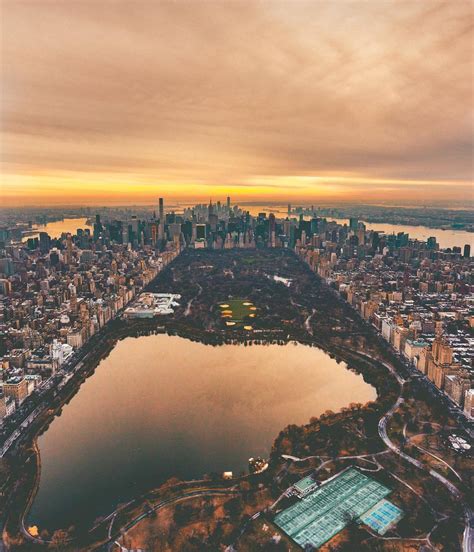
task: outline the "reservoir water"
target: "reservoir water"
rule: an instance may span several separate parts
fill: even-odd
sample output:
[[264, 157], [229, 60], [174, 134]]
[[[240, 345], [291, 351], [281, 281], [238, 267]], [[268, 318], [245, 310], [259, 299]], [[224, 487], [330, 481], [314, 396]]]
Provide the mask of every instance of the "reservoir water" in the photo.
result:
[[101, 363], [38, 441], [41, 457], [41, 475], [39, 489], [29, 516], [29, 524], [44, 529], [91, 523], [98, 516], [110, 513], [118, 503], [126, 501], [174, 476], [184, 479], [200, 478], [204, 473], [246, 470], [249, 456], [268, 456], [273, 442], [280, 430], [289, 424], [303, 424], [328, 409], [337, 410], [354, 402], [364, 403], [376, 398], [376, 391], [343, 363], [338, 363], [321, 350], [299, 344], [275, 345], [226, 345], [213, 347], [174, 336], [155, 335], [122, 339]]

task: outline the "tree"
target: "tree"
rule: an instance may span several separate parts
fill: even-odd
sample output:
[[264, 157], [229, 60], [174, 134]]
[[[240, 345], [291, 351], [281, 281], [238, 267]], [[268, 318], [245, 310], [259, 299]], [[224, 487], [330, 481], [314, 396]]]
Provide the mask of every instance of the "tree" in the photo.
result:
[[242, 506], [242, 503], [240, 498], [238, 496], [227, 501], [224, 505], [224, 510], [227, 515], [231, 517], [237, 516], [241, 510]]
[[173, 516], [173, 520], [178, 526], [183, 525], [189, 522], [194, 513], [194, 509], [192, 506], [178, 503], [175, 508]]
[[242, 493], [245, 495], [248, 493], [249, 493], [251, 487], [249, 482], [245, 480], [240, 482], [239, 487]]
[[53, 533], [49, 547], [53, 550], [61, 551], [65, 551], [69, 540], [69, 535], [67, 531], [59, 529]]
[[423, 425], [423, 433], [430, 434], [432, 433], [432, 428], [431, 423], [427, 422], [426, 421]]

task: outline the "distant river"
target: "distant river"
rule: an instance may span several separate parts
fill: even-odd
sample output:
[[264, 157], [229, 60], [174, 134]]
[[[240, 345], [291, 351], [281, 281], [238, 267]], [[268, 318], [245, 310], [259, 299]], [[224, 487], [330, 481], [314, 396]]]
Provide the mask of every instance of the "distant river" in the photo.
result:
[[[469, 244], [474, 251], [474, 233], [467, 232], [463, 230], [449, 230], [433, 229], [423, 226], [414, 226], [393, 224], [377, 223], [371, 223], [365, 222], [367, 228], [380, 231], [384, 231], [387, 234], [402, 232], [408, 233], [411, 238], [426, 241], [428, 237], [435, 236], [441, 248], [457, 246], [463, 248], [465, 244]], [[51, 222], [45, 225], [38, 226], [34, 228], [33, 233], [24, 238], [24, 242], [29, 237], [37, 237], [40, 231], [47, 232], [52, 238], [56, 238], [60, 237], [62, 233], [68, 233], [75, 234], [78, 228], [88, 228], [92, 230], [92, 226], [88, 225], [86, 218], [66, 218], [61, 221]], [[252, 215], [256, 215], [260, 212], [266, 212], [268, 216], [272, 211], [277, 218], [286, 218], [287, 212], [283, 207], [259, 205], [260, 206], [244, 206], [243, 208], [250, 211]], [[333, 220], [341, 224], [348, 223], [349, 219], [340, 219], [327, 216], [327, 220]], [[295, 214], [291, 216], [297, 218]]]
[[[441, 248], [445, 248], [457, 246], [463, 248], [465, 244], [470, 244], [474, 250], [474, 233], [468, 232], [464, 230], [446, 230], [429, 228], [424, 226], [416, 226], [381, 223], [377, 223], [363, 222], [368, 230], [374, 230], [388, 234], [403, 232], [408, 233], [410, 238], [422, 241], [426, 241], [429, 237], [434, 236], [439, 244]], [[349, 219], [340, 219], [327, 217], [328, 220], [334, 220], [340, 224], [349, 223]]]
[[247, 469], [249, 456], [268, 456], [273, 442], [280, 430], [289, 424], [303, 424], [328, 409], [337, 410], [354, 402], [364, 403], [376, 398], [376, 391], [342, 363], [338, 363], [321, 350], [298, 344], [263, 346], [224, 345], [214, 347], [167, 335], [126, 338], [118, 343], [109, 356], [100, 363], [94, 375], [87, 379], [77, 394], [39, 440], [41, 459], [41, 476], [39, 488], [28, 522], [42, 529], [91, 522], [98, 516], [111, 512], [119, 502], [128, 500], [174, 476], [184, 479], [200, 478], [204, 473], [232, 470], [235, 474]]
[[31, 234], [24, 238], [24, 240], [31, 237], [38, 237], [40, 232], [47, 232], [51, 238], [59, 238], [62, 233], [67, 233], [76, 234], [78, 228], [84, 229], [88, 228], [92, 230], [92, 226], [87, 223], [87, 218], [65, 218], [62, 220], [51, 222], [44, 225], [38, 225], [34, 227]]
[[[446, 248], [456, 246], [463, 248], [465, 244], [470, 244], [473, 251], [474, 247], [474, 233], [468, 232], [464, 230], [446, 230], [429, 228], [425, 226], [417, 226], [396, 224], [380, 223], [372, 223], [363, 221], [367, 229], [374, 230], [388, 234], [403, 232], [409, 234], [410, 238], [425, 241], [431, 236], [435, 237], [441, 248]], [[267, 212], [267, 217], [271, 211], [278, 218], [287, 218], [287, 212], [283, 207], [273, 206], [268, 207], [260, 206], [242, 207], [250, 211], [252, 215], [258, 215], [259, 212]], [[349, 218], [337, 218], [328, 216], [324, 217], [329, 221], [335, 221], [341, 224], [349, 224]], [[294, 213], [291, 217], [298, 218]], [[309, 220], [309, 216], [304, 218]]]
[[[474, 250], [474, 233], [468, 232], [464, 230], [450, 230], [434, 229], [424, 226], [417, 226], [397, 224], [375, 223], [364, 222], [367, 229], [381, 231], [387, 234], [402, 232], [408, 233], [411, 238], [426, 241], [428, 237], [435, 236], [441, 248], [446, 248], [456, 246], [463, 248], [465, 244], [471, 244], [471, 250]], [[287, 217], [287, 206], [281, 205], [241, 205], [242, 209], [250, 212], [253, 216], [257, 216], [261, 212], [266, 212], [268, 217], [271, 212], [276, 218], [283, 219]], [[335, 221], [341, 224], [349, 224], [349, 218], [338, 218], [320, 215], [330, 221]], [[292, 213], [291, 218], [298, 218], [298, 215]], [[305, 215], [305, 219], [312, 218]]]

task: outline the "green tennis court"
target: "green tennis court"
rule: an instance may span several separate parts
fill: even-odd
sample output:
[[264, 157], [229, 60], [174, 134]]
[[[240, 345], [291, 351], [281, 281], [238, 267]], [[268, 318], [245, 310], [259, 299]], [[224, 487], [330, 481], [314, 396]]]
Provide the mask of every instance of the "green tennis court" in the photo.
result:
[[[275, 523], [279, 527], [299, 545], [303, 547], [307, 544], [319, 547], [339, 532], [352, 520], [357, 520], [376, 505], [391, 492], [387, 487], [354, 468], [348, 468], [329, 480], [323, 483], [315, 490], [290, 507], [275, 516]], [[302, 487], [306, 487], [308, 482], [306, 477], [302, 482]], [[388, 522], [389, 512], [384, 510]], [[397, 516], [401, 514], [401, 510], [397, 509]], [[374, 516], [370, 520], [380, 521]]]

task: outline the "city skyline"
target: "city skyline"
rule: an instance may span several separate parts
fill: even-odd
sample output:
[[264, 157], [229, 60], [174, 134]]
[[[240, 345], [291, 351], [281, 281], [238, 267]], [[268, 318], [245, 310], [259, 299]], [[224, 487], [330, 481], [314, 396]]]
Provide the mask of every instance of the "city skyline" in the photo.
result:
[[[366, 220], [386, 212], [374, 207], [338, 209], [289, 205], [283, 210], [242, 209], [228, 196], [225, 201], [202, 203], [175, 212], [164, 197], [156, 197], [154, 209], [104, 207], [69, 210], [70, 219], [50, 208], [4, 210], [0, 234], [0, 465], [6, 481], [0, 513], [4, 520], [3, 542], [13, 543], [12, 552], [59, 549], [69, 552], [110, 549], [183, 550], [217, 550], [236, 538], [233, 550], [275, 549], [274, 543], [287, 539], [291, 551], [326, 546], [338, 551], [379, 550], [387, 536], [410, 548], [414, 538], [432, 542], [440, 551], [472, 549], [474, 521], [470, 507], [474, 421], [474, 335], [472, 231], [471, 213], [438, 209], [387, 209], [398, 223], [389, 227]], [[448, 522], [419, 511], [432, 502]], [[349, 514], [359, 520], [356, 533], [347, 523]], [[450, 242], [441, 228], [444, 222], [450, 230]], [[412, 488], [424, 481], [415, 499]], [[173, 524], [162, 523], [165, 511]], [[276, 524], [270, 533], [266, 521]], [[203, 516], [203, 499], [209, 504]]]
[[472, 201], [472, 67], [472, 5], [468, 2], [422, 4], [365, 2], [339, 3], [260, 3], [245, 2], [204, 4], [119, 2], [97, 4], [2, 1], [2, 60], [1, 197], [3, 206], [148, 203], [159, 193], [173, 200], [192, 201], [230, 195], [238, 201], [375, 201], [449, 204]]
[[0, 551], [17, 552], [310, 551], [353, 552], [474, 551], [474, 40], [473, 0], [156, 0], [0, 0]]

